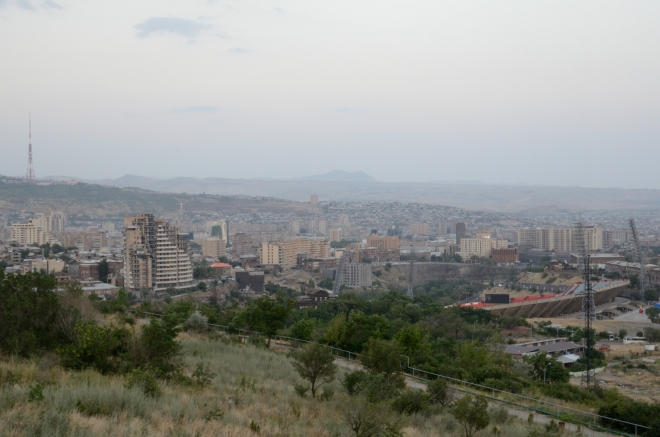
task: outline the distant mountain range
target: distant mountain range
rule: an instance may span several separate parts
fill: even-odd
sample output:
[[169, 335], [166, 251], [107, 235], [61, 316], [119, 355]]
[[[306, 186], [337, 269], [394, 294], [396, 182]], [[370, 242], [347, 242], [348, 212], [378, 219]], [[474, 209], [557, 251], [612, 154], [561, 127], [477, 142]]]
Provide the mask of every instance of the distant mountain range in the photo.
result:
[[377, 180], [371, 176], [361, 171], [353, 172], [349, 172], [342, 170], [335, 170], [328, 173], [288, 179], [276, 178], [255, 178], [255, 180], [284, 181], [301, 181], [305, 180], [324, 181], [342, 181], [365, 182], [377, 182]]
[[[440, 181], [425, 183], [401, 182], [380, 182], [363, 172], [350, 172], [336, 170], [329, 173], [293, 179], [244, 179], [179, 177], [168, 179], [156, 179], [133, 175], [126, 175], [116, 179], [94, 180], [82, 180], [85, 182], [117, 187], [133, 187], [167, 193], [209, 194], [226, 195], [261, 196], [297, 201], [308, 202], [311, 194], [317, 194], [322, 201], [416, 202], [473, 209], [534, 215], [551, 212], [560, 213], [602, 209], [609, 210], [660, 209], [660, 190], [641, 189], [563, 187], [524, 185], [504, 185], [486, 184], [473, 181], [454, 182]], [[76, 179], [69, 177], [52, 177], [58, 180]]]

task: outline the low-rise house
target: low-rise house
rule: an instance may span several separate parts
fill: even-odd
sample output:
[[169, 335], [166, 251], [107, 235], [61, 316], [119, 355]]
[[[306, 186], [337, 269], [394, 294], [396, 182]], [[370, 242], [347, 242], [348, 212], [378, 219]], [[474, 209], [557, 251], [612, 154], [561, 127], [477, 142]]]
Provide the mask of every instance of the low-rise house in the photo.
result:
[[338, 298], [333, 293], [325, 290], [319, 289], [311, 289], [305, 293], [305, 295], [298, 297], [298, 309], [301, 309], [311, 307], [317, 309], [320, 302], [327, 300], [330, 300]]

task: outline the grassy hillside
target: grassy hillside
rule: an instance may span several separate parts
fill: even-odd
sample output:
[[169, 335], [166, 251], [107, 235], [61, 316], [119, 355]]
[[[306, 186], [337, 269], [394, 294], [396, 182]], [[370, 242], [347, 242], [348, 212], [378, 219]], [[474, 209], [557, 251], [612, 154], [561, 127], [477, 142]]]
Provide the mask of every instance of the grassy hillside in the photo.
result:
[[[285, 354], [250, 345], [243, 345], [223, 339], [184, 335], [179, 336], [182, 341], [187, 372], [192, 373], [198, 363], [209, 363], [209, 370], [215, 374], [210, 383], [201, 388], [159, 382], [163, 395], [157, 398], [148, 397], [138, 388], [125, 388], [126, 378], [119, 376], [104, 376], [94, 371], [68, 372], [57, 366], [55, 357], [47, 356], [36, 361], [9, 359], [0, 362], [0, 436], [211, 436], [341, 436], [356, 435], [343, 423], [342, 408], [348, 401], [348, 396], [342, 393], [338, 383], [334, 382], [338, 393], [329, 401], [301, 398], [295, 394], [292, 386], [300, 380]], [[411, 437], [432, 436], [460, 436], [463, 432], [447, 410], [435, 415], [418, 414], [404, 417], [403, 435]], [[520, 420], [511, 418], [504, 411], [494, 410], [490, 413], [503, 436], [524, 436], [528, 432]], [[43, 384], [43, 400], [33, 395], [38, 384]]]
[[304, 205], [294, 202], [268, 198], [249, 198], [234, 196], [220, 196], [162, 193], [134, 188], [121, 188], [81, 183], [74, 185], [59, 184], [47, 185], [37, 185], [22, 183], [7, 183], [0, 177], [0, 212], [9, 212], [25, 210], [36, 212], [47, 212], [55, 210], [62, 210], [69, 214], [83, 214], [96, 216], [130, 214], [147, 211], [159, 214], [176, 212], [182, 203], [186, 212], [292, 212], [304, 210]]

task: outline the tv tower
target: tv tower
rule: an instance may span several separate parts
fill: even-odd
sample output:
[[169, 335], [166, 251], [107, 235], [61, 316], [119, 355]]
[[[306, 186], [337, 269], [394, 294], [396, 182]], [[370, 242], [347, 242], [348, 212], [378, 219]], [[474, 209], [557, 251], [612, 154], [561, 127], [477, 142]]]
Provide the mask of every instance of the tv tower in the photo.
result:
[[26, 174], [26, 178], [27, 182], [31, 183], [35, 182], [36, 177], [34, 171], [32, 155], [31, 132], [31, 113], [29, 116], [29, 146], [28, 161], [28, 165]]

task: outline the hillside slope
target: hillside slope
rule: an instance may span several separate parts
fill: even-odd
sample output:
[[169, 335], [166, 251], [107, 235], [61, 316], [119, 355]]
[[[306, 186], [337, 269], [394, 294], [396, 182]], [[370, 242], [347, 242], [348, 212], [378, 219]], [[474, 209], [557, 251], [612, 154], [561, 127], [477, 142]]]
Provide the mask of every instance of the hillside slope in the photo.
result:
[[182, 205], [186, 212], [212, 212], [251, 213], [256, 211], [277, 213], [303, 211], [308, 206], [301, 203], [271, 198], [253, 197], [181, 194], [162, 193], [135, 188], [124, 188], [82, 183], [71, 185], [64, 184], [38, 185], [23, 183], [9, 183], [0, 179], [0, 213], [9, 213], [19, 211], [46, 212], [57, 210], [65, 211], [68, 215], [81, 214], [96, 216], [130, 214], [147, 211], [159, 214], [176, 212]]

